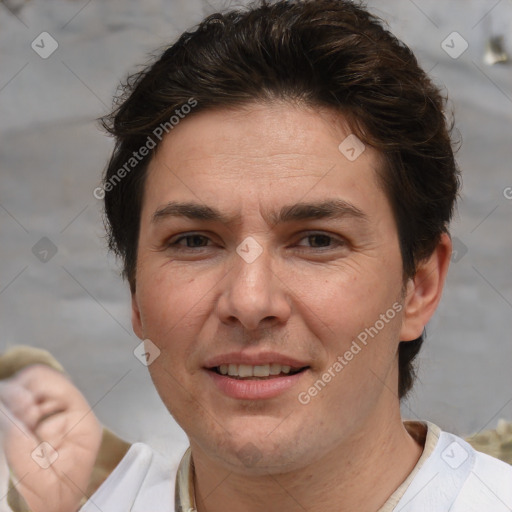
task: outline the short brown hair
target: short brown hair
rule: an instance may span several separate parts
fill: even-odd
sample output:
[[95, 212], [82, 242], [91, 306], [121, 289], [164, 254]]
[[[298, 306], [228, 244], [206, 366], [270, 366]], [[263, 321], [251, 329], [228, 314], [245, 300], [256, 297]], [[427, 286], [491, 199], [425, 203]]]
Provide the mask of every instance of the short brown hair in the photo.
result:
[[[314, 108], [329, 107], [340, 112], [360, 139], [380, 152], [385, 162], [379, 176], [395, 216], [403, 263], [404, 279], [415, 274], [416, 265], [432, 253], [451, 219], [459, 185], [459, 180], [451, 136], [452, 127], [444, 115], [445, 98], [421, 68], [411, 50], [383, 27], [383, 22], [360, 5], [346, 0], [299, 0], [270, 2], [262, 0], [247, 7], [210, 15], [192, 31], [183, 33], [176, 42], [164, 50], [155, 62], [129, 77], [122, 87], [113, 112], [102, 119], [103, 125], [116, 139], [116, 145], [104, 176], [106, 224], [110, 249], [123, 259], [123, 272], [134, 292], [141, 205], [147, 166], [158, 144], [114, 185], [112, 179], [140, 147], [145, 145], [156, 129], [192, 98], [197, 102], [194, 112], [219, 107], [234, 107], [257, 101], [283, 100], [297, 102]], [[399, 397], [405, 396], [412, 386], [415, 376], [414, 360], [423, 342], [423, 336], [413, 341], [401, 342], [399, 348]]]

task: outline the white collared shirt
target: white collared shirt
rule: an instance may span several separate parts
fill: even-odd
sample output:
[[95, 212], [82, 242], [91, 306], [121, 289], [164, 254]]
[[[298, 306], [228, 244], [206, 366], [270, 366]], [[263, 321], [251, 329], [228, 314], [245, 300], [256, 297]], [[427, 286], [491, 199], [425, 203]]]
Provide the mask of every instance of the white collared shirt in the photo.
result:
[[[512, 466], [492, 457], [476, 451], [465, 441], [459, 437], [442, 431], [436, 425], [426, 422], [427, 430], [424, 452], [410, 475], [378, 512], [512, 512]], [[187, 501], [189, 495], [193, 496], [193, 481], [190, 477], [190, 451], [185, 452], [178, 470], [177, 459], [171, 463], [144, 443], [135, 443], [115, 469], [86, 504], [81, 508], [79, 512], [97, 512], [101, 510], [112, 512], [191, 512], [196, 503]], [[175, 490], [182, 507], [181, 511], [175, 510]], [[177, 473], [179, 483], [176, 487]], [[418, 422], [408, 422], [412, 425]]]

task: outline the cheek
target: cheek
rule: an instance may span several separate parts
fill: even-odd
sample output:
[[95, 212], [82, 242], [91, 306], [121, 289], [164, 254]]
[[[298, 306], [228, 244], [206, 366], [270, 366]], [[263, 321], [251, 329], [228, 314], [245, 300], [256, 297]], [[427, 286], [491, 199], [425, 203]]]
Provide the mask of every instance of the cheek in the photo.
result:
[[172, 348], [166, 348], [161, 354], [148, 368], [152, 380], [156, 390], [161, 400], [171, 415], [181, 427], [185, 429], [189, 432], [192, 425], [197, 424], [197, 418], [201, 417], [204, 418], [204, 407], [199, 398], [201, 395], [201, 389], [196, 387], [193, 380], [190, 380], [188, 375], [182, 371], [181, 359], [178, 353]]
[[154, 336], [156, 340], [173, 330], [181, 328], [188, 323], [188, 318], [195, 315], [197, 309], [201, 307], [201, 303], [205, 293], [205, 284], [198, 279], [189, 276], [180, 271], [168, 272], [163, 268], [153, 272], [141, 272], [138, 281], [137, 297], [140, 310], [142, 323], [145, 335], [150, 338]]
[[145, 338], [149, 338], [160, 350], [160, 354], [148, 368], [151, 377], [158, 393], [171, 414], [180, 422], [186, 422], [188, 417], [200, 414], [195, 396], [193, 378], [186, 366], [198, 342], [198, 333], [204, 320], [205, 306], [208, 297], [204, 291], [209, 289], [201, 279], [194, 279], [180, 271], [170, 273], [160, 269], [153, 272], [141, 272], [139, 282], [144, 284], [137, 289], [138, 301]]
[[396, 280], [391, 276], [392, 272], [386, 275], [380, 270], [377, 262], [369, 260], [358, 264], [348, 262], [339, 268], [329, 269], [323, 272], [314, 269], [310, 272], [303, 272], [291, 281], [290, 288], [294, 290], [298, 300], [296, 302], [300, 315], [309, 319], [312, 327], [316, 326], [319, 330], [318, 337], [332, 339], [334, 343], [350, 340], [365, 328], [377, 321], [381, 315], [391, 308], [398, 295], [399, 288]]
[[137, 292], [144, 337], [150, 339], [160, 350], [160, 356], [150, 368], [154, 380], [161, 379], [164, 386], [168, 380], [182, 383], [197, 370], [193, 365], [195, 360], [194, 356], [201, 347], [201, 330], [211, 317], [213, 309], [211, 303], [214, 286], [217, 281], [215, 272], [202, 272], [192, 277], [189, 272], [177, 270], [170, 271], [163, 267], [154, 272], [141, 272], [140, 287]]
[[315, 396], [316, 407], [326, 407], [337, 417], [349, 421], [344, 412], [360, 407], [361, 403], [371, 402], [369, 408], [373, 403], [369, 397], [377, 397], [394, 364], [401, 319], [399, 302], [401, 283], [391, 271], [383, 272], [377, 261], [366, 260], [366, 264], [347, 266], [332, 272], [328, 279], [309, 279], [306, 273], [295, 284], [304, 290], [304, 304], [297, 303], [307, 327], [321, 343], [319, 373], [314, 376], [312, 386], [319, 378], [329, 380], [328, 389]]

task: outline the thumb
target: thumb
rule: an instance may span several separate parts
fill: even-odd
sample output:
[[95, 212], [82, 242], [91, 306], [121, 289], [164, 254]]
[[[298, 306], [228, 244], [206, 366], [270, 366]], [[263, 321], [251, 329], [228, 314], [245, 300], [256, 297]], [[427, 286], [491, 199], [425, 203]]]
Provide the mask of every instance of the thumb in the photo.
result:
[[32, 434], [25, 423], [12, 411], [10, 404], [14, 403], [22, 388], [14, 381], [7, 380], [7, 381], [0, 382], [0, 431], [4, 438], [8, 435], [16, 435], [17, 432], [27, 438], [31, 438]]

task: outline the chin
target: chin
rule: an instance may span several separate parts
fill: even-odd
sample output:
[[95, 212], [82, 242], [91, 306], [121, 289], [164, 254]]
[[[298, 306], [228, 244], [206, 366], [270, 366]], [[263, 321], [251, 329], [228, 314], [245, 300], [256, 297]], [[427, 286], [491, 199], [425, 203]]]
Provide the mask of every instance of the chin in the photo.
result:
[[275, 420], [271, 422], [262, 422], [261, 428], [239, 429], [239, 435], [233, 436], [225, 431], [223, 433], [217, 432], [220, 437], [214, 444], [211, 436], [204, 438], [201, 444], [205, 448], [205, 441], [208, 446], [207, 450], [211, 458], [216, 459], [229, 470], [248, 475], [260, 475], [277, 474], [298, 469], [302, 466], [306, 466], [312, 457], [312, 443], [299, 442], [299, 434], [284, 429], [277, 436]]

